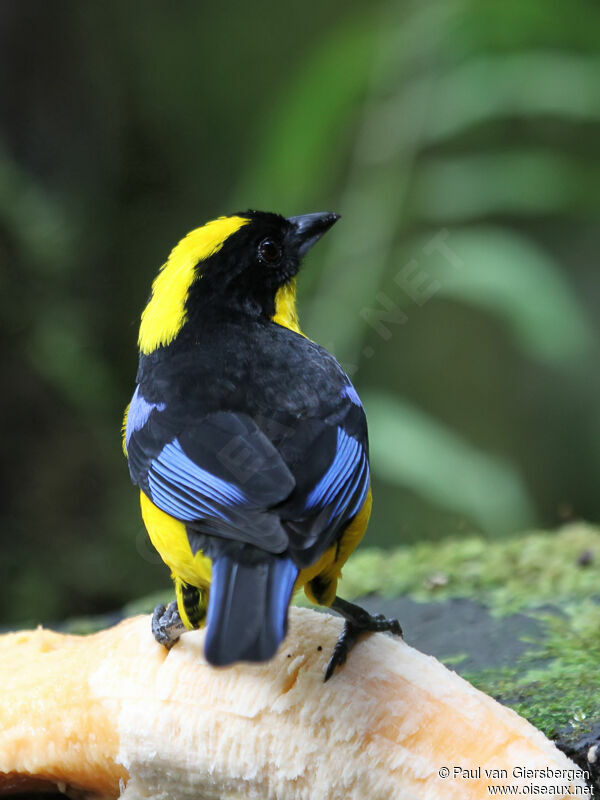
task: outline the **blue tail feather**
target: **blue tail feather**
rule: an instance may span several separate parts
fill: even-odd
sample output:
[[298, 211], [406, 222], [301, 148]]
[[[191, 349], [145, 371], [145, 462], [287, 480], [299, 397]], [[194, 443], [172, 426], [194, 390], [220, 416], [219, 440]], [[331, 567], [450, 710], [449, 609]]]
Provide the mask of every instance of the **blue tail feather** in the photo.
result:
[[205, 645], [205, 655], [210, 664], [221, 666], [240, 661], [266, 661], [273, 657], [287, 630], [287, 612], [298, 570], [289, 558], [274, 556], [259, 563], [244, 563], [227, 556], [220, 556], [213, 563]]

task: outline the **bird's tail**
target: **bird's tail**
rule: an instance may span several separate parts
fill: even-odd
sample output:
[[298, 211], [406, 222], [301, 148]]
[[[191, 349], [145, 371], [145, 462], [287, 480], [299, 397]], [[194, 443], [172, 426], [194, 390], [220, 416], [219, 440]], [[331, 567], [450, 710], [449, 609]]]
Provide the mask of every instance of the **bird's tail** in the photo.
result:
[[298, 570], [289, 557], [273, 556], [259, 563], [244, 563], [225, 555], [213, 561], [205, 646], [205, 655], [208, 662], [216, 666], [222, 666], [239, 661], [250, 661], [259, 662], [269, 660], [275, 653], [287, 630], [287, 612]]

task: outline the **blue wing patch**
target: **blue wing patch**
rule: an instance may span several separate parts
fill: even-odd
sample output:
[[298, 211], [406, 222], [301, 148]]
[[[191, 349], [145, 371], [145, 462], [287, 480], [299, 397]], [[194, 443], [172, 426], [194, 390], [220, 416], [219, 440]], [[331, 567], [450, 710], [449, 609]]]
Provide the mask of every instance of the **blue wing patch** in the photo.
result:
[[[134, 481], [154, 504], [173, 517], [185, 523], [193, 552], [205, 546], [198, 537], [214, 536], [256, 546], [272, 553], [281, 553], [288, 547], [288, 535], [282, 526], [279, 513], [274, 509], [289, 496], [295, 486], [295, 479], [278, 451], [250, 417], [232, 412], [218, 412], [206, 416], [193, 425], [181, 425], [171, 417], [168, 406], [162, 410], [158, 404], [153, 405], [143, 399], [136, 402], [128, 450], [129, 469]], [[146, 421], [139, 427], [142, 416]]]
[[163, 510], [175, 517], [184, 521], [193, 521], [205, 517], [227, 520], [227, 516], [220, 508], [243, 505], [247, 499], [245, 494], [235, 485], [200, 467], [185, 454], [178, 440], [175, 439], [164, 447], [157, 457], [152, 461], [148, 473], [148, 483], [152, 498]]
[[349, 398], [350, 402], [359, 407], [362, 408], [362, 403], [358, 394], [356, 390], [352, 384], [348, 383], [342, 387], [342, 396]]
[[128, 447], [132, 435], [137, 431], [141, 430], [148, 420], [152, 411], [156, 410], [160, 412], [164, 411], [166, 407], [166, 403], [150, 403], [141, 395], [139, 384], [136, 388], [128, 409], [125, 433], [125, 438], [126, 444]]
[[342, 429], [338, 427], [336, 451], [333, 460], [325, 473], [306, 498], [306, 510], [331, 507], [330, 522], [342, 516], [349, 518], [353, 516], [359, 511], [367, 496], [369, 485], [369, 469], [366, 453], [360, 442], [348, 434]]

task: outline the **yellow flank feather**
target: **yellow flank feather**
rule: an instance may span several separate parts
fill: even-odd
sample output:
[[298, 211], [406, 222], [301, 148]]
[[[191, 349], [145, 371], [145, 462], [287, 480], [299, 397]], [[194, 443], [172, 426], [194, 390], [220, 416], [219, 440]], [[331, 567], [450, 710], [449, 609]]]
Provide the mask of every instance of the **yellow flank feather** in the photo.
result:
[[138, 343], [141, 353], [147, 355], [158, 347], [169, 344], [181, 329], [185, 321], [185, 303], [190, 286], [198, 275], [197, 265], [220, 250], [227, 238], [249, 222], [247, 218], [233, 216], [218, 218], [191, 232], [177, 244], [153, 282], [151, 298], [142, 315]]
[[[144, 493], [140, 491], [140, 501], [142, 516], [150, 538], [153, 545], [172, 572], [173, 577], [199, 588], [208, 590], [211, 582], [211, 561], [200, 550], [194, 555], [191, 550], [184, 523], [174, 518], [157, 507]], [[367, 497], [360, 510], [347, 527], [338, 542], [328, 549], [315, 564], [301, 571], [295, 583], [294, 592], [304, 587], [305, 594], [311, 602], [322, 605], [331, 605], [335, 596], [342, 568], [349, 557], [361, 541], [369, 521], [372, 503], [372, 496], [370, 488]], [[318, 576], [321, 584], [326, 587], [325, 596], [315, 597], [309, 583]]]
[[296, 279], [292, 278], [288, 283], [280, 287], [277, 292], [275, 298], [275, 312], [272, 321], [293, 331], [303, 336], [304, 335], [300, 328], [296, 304]]
[[200, 550], [194, 555], [191, 550], [186, 531], [185, 524], [169, 515], [154, 505], [144, 493], [140, 491], [140, 501], [142, 516], [151, 541], [153, 545], [174, 576], [196, 587], [208, 589], [211, 581], [211, 561]]
[[130, 406], [130, 402], [125, 409], [121, 427], [122, 449], [124, 454], [127, 458], [126, 430], [127, 420]]
[[[330, 606], [336, 595], [338, 581], [341, 577], [342, 568], [349, 557], [361, 541], [369, 521], [372, 504], [372, 494], [370, 488], [368, 494], [361, 508], [344, 531], [339, 541], [326, 551], [315, 564], [301, 571], [298, 576], [294, 589], [296, 591], [303, 587], [306, 595], [311, 602], [322, 605]], [[310, 581], [318, 576], [321, 585], [326, 587], [324, 596], [315, 597], [310, 586]]]
[[178, 579], [175, 579], [175, 589], [178, 611], [185, 626], [189, 631], [195, 628], [191, 623], [187, 615], [183, 598], [183, 582]]
[[[188, 630], [193, 630], [203, 626], [206, 616], [206, 610], [203, 608], [204, 612], [199, 622], [193, 622], [188, 615], [184, 591], [184, 582], [177, 578], [174, 581], [178, 612], [183, 623]], [[202, 599], [206, 600], [206, 596]]]

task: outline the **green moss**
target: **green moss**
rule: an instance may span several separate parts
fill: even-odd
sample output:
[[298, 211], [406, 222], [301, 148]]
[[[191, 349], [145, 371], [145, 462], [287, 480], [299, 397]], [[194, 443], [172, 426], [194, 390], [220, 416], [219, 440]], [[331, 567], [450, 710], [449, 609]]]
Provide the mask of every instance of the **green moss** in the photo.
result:
[[[600, 606], [596, 601], [600, 595], [600, 530], [586, 524], [572, 524], [556, 532], [533, 532], [508, 540], [488, 541], [482, 538], [454, 538], [399, 548], [391, 553], [377, 550], [360, 550], [346, 566], [341, 591], [344, 597], [354, 598], [373, 592], [388, 596], [409, 595], [413, 600], [433, 602], [452, 597], [465, 597], [482, 603], [497, 615], [523, 612], [538, 619], [542, 626], [542, 634], [512, 666], [462, 674], [474, 685], [513, 708], [550, 737], [566, 742], [575, 741], [600, 719]], [[460, 669], [461, 658], [454, 656], [446, 661], [448, 667]]]
[[[572, 524], [556, 532], [530, 532], [517, 538], [489, 541], [480, 537], [450, 538], [436, 542], [426, 542], [390, 551], [366, 549], [355, 554], [345, 567], [341, 593], [349, 599], [374, 592], [387, 596], [408, 595], [417, 600], [432, 601], [453, 597], [467, 597], [482, 602], [497, 614], [510, 613], [552, 602], [582, 599], [600, 595], [600, 530], [586, 524]], [[578, 563], [583, 553], [589, 554], [585, 567]]]
[[564, 616], [546, 614], [538, 616], [543, 623], [544, 637], [531, 643], [531, 649], [512, 667], [465, 675], [474, 685], [510, 706], [553, 739], [559, 737], [564, 741], [575, 741], [600, 720], [600, 622], [600, 605], [590, 601], [584, 601], [566, 606]]

